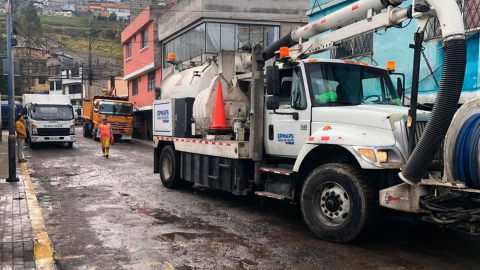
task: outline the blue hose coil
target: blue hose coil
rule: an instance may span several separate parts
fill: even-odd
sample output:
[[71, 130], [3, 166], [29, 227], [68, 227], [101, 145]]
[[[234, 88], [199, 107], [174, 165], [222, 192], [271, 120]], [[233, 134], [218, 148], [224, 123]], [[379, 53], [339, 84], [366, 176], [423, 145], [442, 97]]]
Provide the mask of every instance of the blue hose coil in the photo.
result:
[[476, 114], [468, 119], [460, 130], [455, 147], [455, 157], [454, 168], [457, 179], [465, 183], [468, 187], [473, 188], [480, 189], [480, 179], [478, 167], [478, 162], [479, 154], [478, 149], [480, 141], [480, 114]]

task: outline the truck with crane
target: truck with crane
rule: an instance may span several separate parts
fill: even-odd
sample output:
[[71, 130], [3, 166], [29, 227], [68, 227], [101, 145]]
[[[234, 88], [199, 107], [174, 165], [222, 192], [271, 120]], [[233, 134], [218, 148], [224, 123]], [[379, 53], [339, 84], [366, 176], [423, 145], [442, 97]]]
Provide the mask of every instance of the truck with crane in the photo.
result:
[[116, 140], [121, 139], [128, 142], [132, 139], [133, 129], [133, 104], [125, 97], [116, 97], [107, 95], [109, 96], [94, 96], [91, 98], [85, 98], [83, 101], [83, 136], [92, 138], [95, 140], [100, 140], [97, 137], [97, 131], [98, 127], [102, 122], [102, 117], [107, 116], [107, 122], [111, 125], [114, 136]]
[[[480, 119], [477, 123], [471, 117], [480, 117], [480, 106], [470, 105], [471, 110], [456, 111], [465, 73], [466, 59], [466, 42], [462, 16], [455, 0], [414, 0], [410, 6], [400, 7], [405, 0], [360, 0], [293, 31], [264, 49], [256, 43], [251, 52], [222, 51], [202, 64], [184, 69], [171, 53], [167, 59], [176, 69], [161, 82], [159, 99], [153, 102], [154, 158], [154, 172], [159, 173], [162, 184], [169, 189], [196, 184], [229, 192], [239, 196], [254, 195], [298, 203], [305, 221], [313, 233], [321, 239], [343, 243], [351, 241], [367, 233], [373, 227], [381, 206], [402, 212], [424, 221], [474, 234], [479, 234], [480, 207], [478, 169], [479, 136], [474, 136], [480, 129]], [[396, 85], [391, 80], [395, 67], [390, 61], [385, 68], [348, 60], [317, 59], [310, 56], [338, 47], [339, 43], [366, 33], [392, 28], [399, 28], [407, 20], [418, 20], [417, 31], [414, 37], [413, 82], [410, 108], [402, 106], [401, 100], [404, 95], [404, 82], [398, 77]], [[444, 67], [436, 102], [432, 112], [417, 110], [418, 78], [424, 30], [429, 18], [438, 18], [442, 28]], [[456, 157], [457, 153], [465, 157], [460, 163]]]

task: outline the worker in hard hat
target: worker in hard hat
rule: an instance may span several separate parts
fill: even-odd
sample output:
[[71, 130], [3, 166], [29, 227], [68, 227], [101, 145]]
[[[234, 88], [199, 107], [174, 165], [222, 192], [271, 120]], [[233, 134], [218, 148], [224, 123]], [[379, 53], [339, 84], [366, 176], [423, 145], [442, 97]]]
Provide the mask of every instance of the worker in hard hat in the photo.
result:
[[111, 126], [107, 121], [107, 117], [103, 115], [102, 120], [102, 124], [100, 124], [97, 130], [97, 137], [100, 138], [100, 142], [101, 142], [103, 156], [107, 158], [109, 157], [110, 143], [111, 140], [113, 140], [113, 135], [112, 131]]

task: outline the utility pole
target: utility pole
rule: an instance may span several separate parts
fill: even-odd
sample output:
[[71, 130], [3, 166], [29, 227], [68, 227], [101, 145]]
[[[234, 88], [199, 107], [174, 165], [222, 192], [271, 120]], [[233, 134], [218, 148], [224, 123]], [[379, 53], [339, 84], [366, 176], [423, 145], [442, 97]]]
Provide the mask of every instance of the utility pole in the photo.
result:
[[11, 0], [7, 0], [6, 4], [6, 8], [7, 14], [6, 13], [7, 35], [7, 53], [8, 83], [8, 103], [10, 111], [9, 120], [9, 129], [8, 146], [9, 168], [9, 177], [5, 180], [8, 182], [18, 182], [19, 180], [16, 174], [15, 151], [15, 132], [14, 128], [15, 120], [15, 112], [14, 89], [14, 65], [12, 45], [12, 27], [11, 23], [12, 15], [12, 5]]
[[93, 84], [93, 79], [92, 60], [92, 47], [96, 37], [100, 30], [95, 30], [90, 32], [89, 47], [88, 72], [88, 79], [89, 83], [88, 86], [88, 90], [86, 94], [87, 96], [87, 98], [91, 96], [91, 88]]

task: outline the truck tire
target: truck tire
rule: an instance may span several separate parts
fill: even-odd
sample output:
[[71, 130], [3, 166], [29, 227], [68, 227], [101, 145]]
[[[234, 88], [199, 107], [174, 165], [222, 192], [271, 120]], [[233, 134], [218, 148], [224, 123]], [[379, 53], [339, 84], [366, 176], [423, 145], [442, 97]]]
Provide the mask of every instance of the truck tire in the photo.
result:
[[86, 137], [84, 138], [88, 137], [88, 126], [84, 121], [83, 126], [83, 137]]
[[71, 148], [69, 149], [73, 148], [73, 142], [69, 142], [68, 144], [68, 148]]
[[178, 188], [184, 186], [186, 182], [180, 179], [180, 154], [175, 151], [173, 146], [169, 145], [163, 148], [159, 160], [159, 169], [160, 179], [164, 187], [171, 189]]
[[332, 163], [320, 166], [310, 173], [303, 186], [301, 196], [301, 209], [304, 220], [312, 232], [318, 237], [325, 240], [341, 243], [347, 243], [367, 233], [373, 226], [377, 218], [379, 207], [379, 200], [378, 189], [373, 180], [369, 179], [363, 175], [361, 170], [352, 165]]
[[33, 143], [31, 140], [29, 143], [29, 147], [32, 149], [36, 149], [37, 147], [36, 143]]

